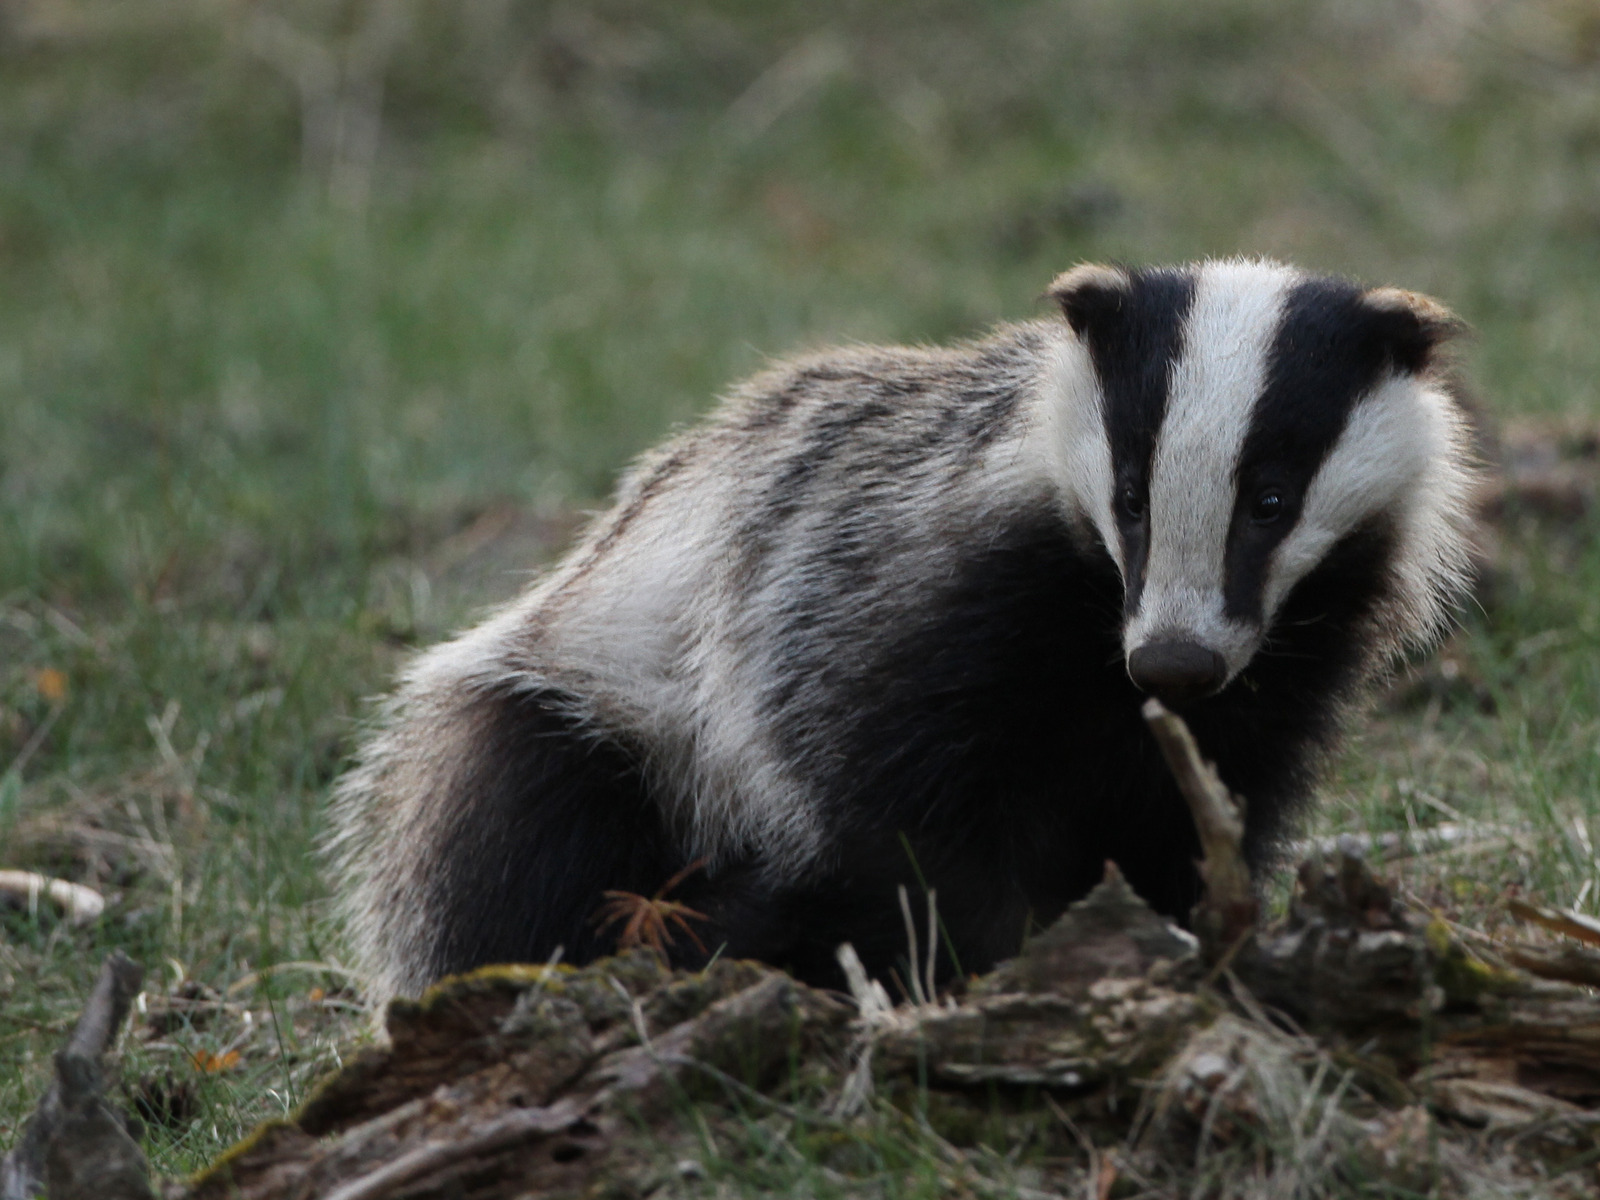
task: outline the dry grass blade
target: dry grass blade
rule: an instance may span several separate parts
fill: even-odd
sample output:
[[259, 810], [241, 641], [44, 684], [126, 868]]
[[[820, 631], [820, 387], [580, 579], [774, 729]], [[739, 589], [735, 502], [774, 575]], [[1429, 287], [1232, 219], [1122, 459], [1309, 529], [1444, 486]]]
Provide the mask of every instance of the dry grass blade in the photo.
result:
[[928, 1003], [930, 996], [923, 991], [922, 974], [919, 959], [919, 946], [913, 918], [911, 913], [907, 889], [903, 885], [898, 888], [898, 898], [904, 923], [908, 945], [910, 986], [907, 990], [908, 998], [914, 1003], [920, 1006]]
[[1333, 855], [1342, 850], [1354, 849], [1371, 861], [1378, 862], [1446, 853], [1468, 854], [1489, 852], [1502, 849], [1517, 835], [1526, 833], [1525, 829], [1493, 823], [1461, 821], [1444, 823], [1425, 829], [1376, 833], [1344, 833], [1298, 841], [1291, 845], [1288, 854], [1295, 859]]

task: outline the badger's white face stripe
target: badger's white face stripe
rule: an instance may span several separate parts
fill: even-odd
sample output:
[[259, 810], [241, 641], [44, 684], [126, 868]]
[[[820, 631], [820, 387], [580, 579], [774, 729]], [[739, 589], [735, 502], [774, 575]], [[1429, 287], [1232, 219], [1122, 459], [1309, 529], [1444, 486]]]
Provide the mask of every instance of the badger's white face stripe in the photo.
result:
[[1292, 587], [1318, 564], [1340, 538], [1375, 514], [1393, 509], [1402, 497], [1413, 491], [1428, 463], [1443, 453], [1446, 432], [1419, 401], [1417, 382], [1409, 377], [1391, 375], [1355, 405], [1343, 432], [1313, 478], [1298, 523], [1276, 550], [1263, 594], [1264, 611], [1270, 617]]
[[1114, 486], [1112, 455], [1090, 356], [1082, 341], [1062, 342], [1049, 368], [1048, 402], [1041, 414], [1047, 449], [1046, 472], [1061, 491], [1068, 510], [1087, 515], [1124, 577], [1128, 568], [1112, 509]]
[[1257, 263], [1231, 262], [1207, 265], [1198, 276], [1193, 302], [1184, 325], [1183, 352], [1171, 375], [1165, 411], [1151, 467], [1148, 498], [1150, 541], [1139, 603], [1124, 628], [1125, 653], [1159, 637], [1191, 639], [1225, 656], [1230, 679], [1248, 662], [1260, 633], [1254, 626], [1225, 617], [1223, 591], [1227, 543], [1235, 505], [1235, 472], [1255, 407], [1266, 380], [1268, 359], [1286, 293], [1297, 277], [1291, 269]]

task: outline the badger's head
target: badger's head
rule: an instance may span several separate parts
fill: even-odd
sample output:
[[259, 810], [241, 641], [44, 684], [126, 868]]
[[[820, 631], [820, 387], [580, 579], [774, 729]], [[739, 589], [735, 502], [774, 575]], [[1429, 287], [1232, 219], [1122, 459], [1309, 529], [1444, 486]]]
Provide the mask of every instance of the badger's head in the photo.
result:
[[1268, 262], [1233, 260], [1172, 269], [1134, 270], [1088, 265], [1066, 272], [1050, 288], [1075, 335], [1062, 351], [1055, 439], [1066, 488], [1117, 564], [1124, 582], [1122, 645], [1128, 673], [1140, 688], [1178, 705], [1226, 688], [1271, 641], [1288, 596], [1328, 557], [1357, 542], [1374, 547], [1383, 584], [1364, 630], [1373, 661], [1436, 635], [1468, 572], [1473, 479], [1468, 422], [1437, 369], [1437, 351], [1458, 325], [1446, 310], [1427, 298], [1390, 288], [1371, 290]]

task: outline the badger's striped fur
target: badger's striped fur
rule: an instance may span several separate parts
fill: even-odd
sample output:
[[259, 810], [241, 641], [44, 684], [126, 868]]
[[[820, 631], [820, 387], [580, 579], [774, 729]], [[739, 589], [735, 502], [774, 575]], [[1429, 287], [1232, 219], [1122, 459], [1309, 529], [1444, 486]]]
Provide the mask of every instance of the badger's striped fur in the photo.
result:
[[1468, 569], [1472, 484], [1468, 425], [1435, 360], [1455, 321], [1432, 300], [1391, 289], [1369, 290], [1268, 262], [1235, 260], [1168, 269], [1075, 268], [1050, 288], [1064, 318], [1016, 324], [958, 349], [856, 348], [795, 359], [745, 384], [706, 422], [642, 459], [578, 547], [512, 606], [416, 660], [335, 803], [333, 848], [345, 910], [359, 958], [379, 993], [414, 992], [440, 975], [491, 961], [584, 960], [613, 948], [594, 923], [606, 888], [649, 895], [693, 859], [708, 859], [675, 896], [706, 914], [706, 946], [831, 980], [836, 944], [848, 939], [877, 972], [905, 950], [896, 886], [933, 886], [962, 970], [981, 969], [1015, 950], [1030, 921], [1046, 922], [1091, 886], [1109, 858], [1159, 910], [1185, 915], [1197, 892], [1192, 825], [1137, 714], [1145, 690], [1183, 706], [1202, 747], [1249, 802], [1249, 850], [1260, 861], [1303, 799], [1347, 705], [1401, 650], [1437, 636]]

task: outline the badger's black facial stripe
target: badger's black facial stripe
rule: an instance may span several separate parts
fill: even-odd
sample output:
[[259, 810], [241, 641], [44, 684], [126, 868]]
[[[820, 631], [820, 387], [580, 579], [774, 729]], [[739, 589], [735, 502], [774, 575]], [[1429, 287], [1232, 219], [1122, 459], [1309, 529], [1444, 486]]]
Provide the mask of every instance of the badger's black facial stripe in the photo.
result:
[[[1273, 551], [1295, 527], [1312, 478], [1345, 429], [1353, 409], [1394, 362], [1388, 327], [1393, 323], [1364, 303], [1361, 290], [1345, 281], [1319, 278], [1302, 280], [1289, 290], [1268, 358], [1265, 386], [1252, 412], [1235, 479], [1236, 489], [1225, 562], [1224, 607], [1229, 618], [1260, 621], [1264, 587]], [[1280, 495], [1276, 518], [1265, 522], [1257, 518], [1259, 498], [1269, 490]]]
[[1183, 349], [1183, 326], [1195, 295], [1195, 279], [1192, 272], [1168, 269], [1135, 271], [1118, 304], [1099, 306], [1085, 318], [1080, 333], [1085, 337], [1104, 399], [1104, 416], [1114, 473], [1114, 511], [1123, 552], [1126, 610], [1137, 607], [1148, 549], [1148, 491], [1151, 457], [1166, 408], [1172, 370]]

